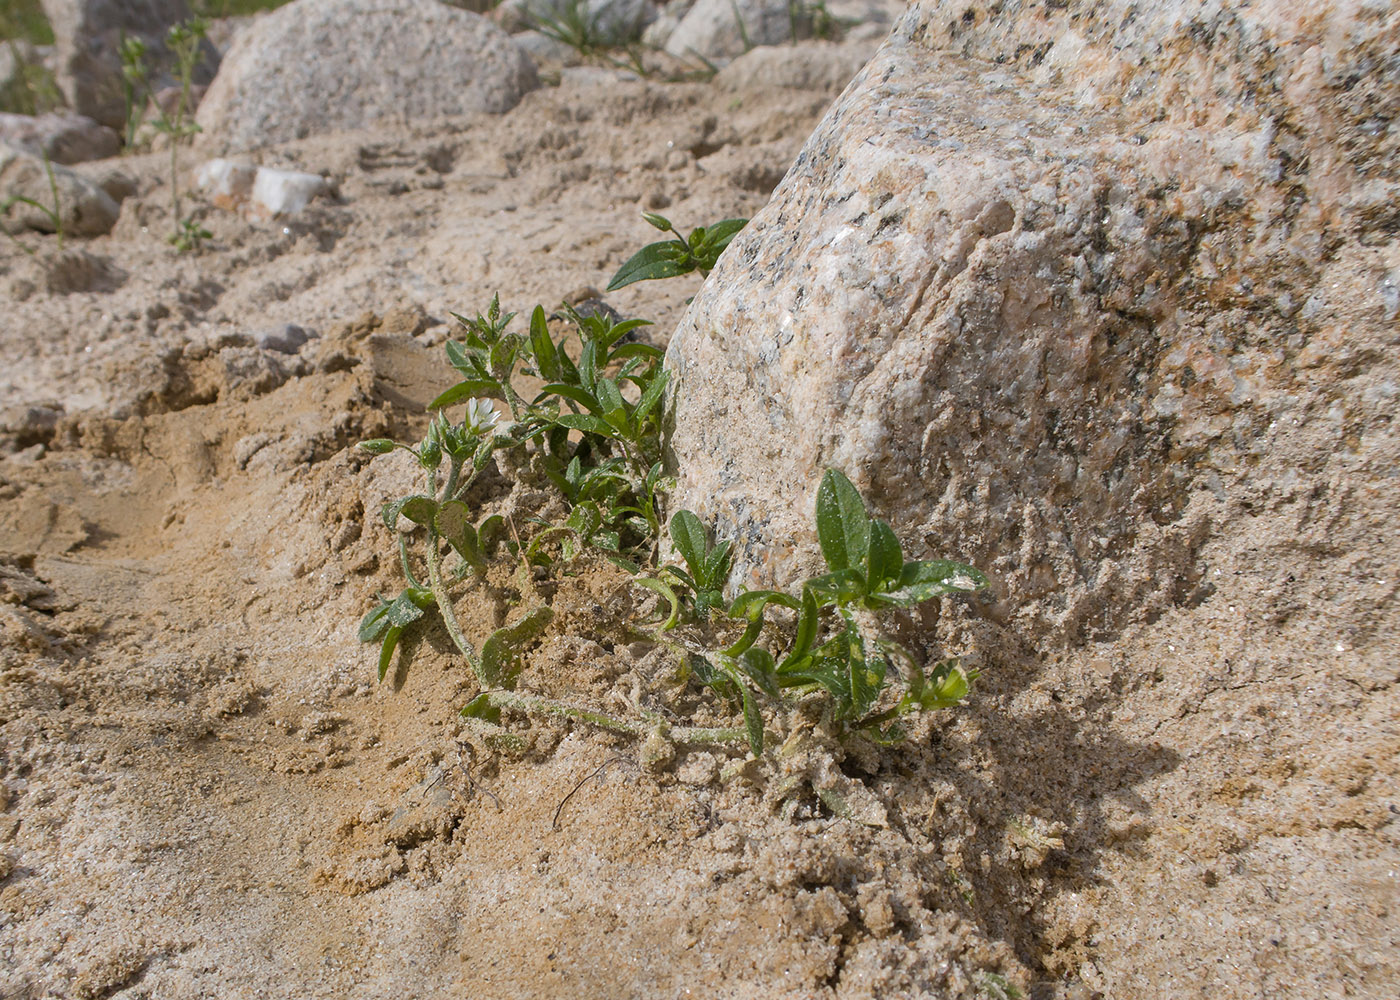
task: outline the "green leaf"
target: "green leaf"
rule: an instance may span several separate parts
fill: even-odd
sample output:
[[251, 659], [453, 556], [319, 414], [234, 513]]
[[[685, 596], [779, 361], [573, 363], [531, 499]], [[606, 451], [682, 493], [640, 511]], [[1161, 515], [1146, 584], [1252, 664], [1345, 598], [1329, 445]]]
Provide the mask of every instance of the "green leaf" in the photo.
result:
[[407, 590], [386, 607], [386, 616], [392, 625], [400, 628], [405, 627], [422, 617], [424, 611], [422, 607], [412, 599], [412, 595]]
[[645, 388], [633, 412], [633, 421], [640, 427], [657, 404], [663, 397], [669, 378], [670, 373], [664, 368], [655, 374], [650, 382]]
[[748, 622], [744, 633], [725, 653], [731, 656], [739, 656], [751, 648], [761, 633], [764, 622], [764, 612], [769, 602], [796, 609], [800, 606], [796, 600], [784, 593], [773, 591], [745, 591], [731, 604], [728, 613], [731, 617], [747, 616]]
[[482, 720], [494, 724], [498, 724], [500, 717], [500, 708], [493, 704], [488, 693], [481, 693], [460, 710], [460, 715], [465, 718]]
[[635, 358], [646, 360], [662, 360], [666, 354], [663, 349], [650, 344], [634, 342], [621, 345], [612, 350], [610, 354], [610, 360], [617, 361]]
[[843, 605], [857, 601], [867, 595], [864, 575], [857, 568], [849, 568], [810, 579], [805, 583], [806, 590], [825, 604], [833, 603]]
[[478, 527], [477, 532], [479, 545], [484, 555], [488, 558], [494, 556], [501, 540], [508, 536], [508, 530], [503, 514], [492, 514], [485, 518]]
[[589, 538], [602, 526], [602, 513], [597, 504], [592, 502], [583, 502], [573, 508], [565, 522], [567, 526], [585, 540]]
[[706, 552], [708, 548], [708, 539], [704, 528], [698, 517], [690, 510], [680, 510], [670, 520], [670, 534], [676, 549], [685, 561], [692, 575], [701, 586], [705, 585], [704, 573]]
[[670, 604], [670, 614], [661, 626], [661, 631], [666, 631], [674, 627], [680, 619], [681, 602], [675, 591], [662, 580], [655, 578], [638, 578], [633, 580], [633, 583], [660, 595]]
[[627, 434], [629, 426], [626, 404], [616, 383], [608, 378], [601, 378], [596, 381], [595, 390], [596, 396], [603, 410], [603, 417], [622, 434]]
[[372, 439], [359, 442], [358, 447], [363, 450], [376, 455], [385, 454], [393, 450], [398, 445], [393, 440], [381, 438], [379, 439]]
[[754, 757], [762, 756], [764, 743], [764, 735], [762, 718], [752, 694], [745, 685], [739, 685], [742, 698], [744, 718], [749, 747]]
[[726, 248], [736, 234], [748, 223], [749, 219], [734, 218], [724, 220], [707, 227], [701, 247], [703, 251], [712, 252], [715, 258]]
[[800, 610], [802, 606], [799, 600], [784, 592], [770, 590], [746, 591], [739, 594], [731, 604], [727, 613], [732, 617], [753, 616], [757, 613], [761, 613], [766, 604], [774, 604], [794, 610]]
[[[591, 317], [607, 324], [606, 329], [596, 339], [608, 349], [622, 337], [634, 330], [646, 326], [653, 325], [652, 321], [636, 318], [627, 320], [617, 323], [612, 323], [601, 317]], [[618, 354], [630, 347], [649, 347], [644, 344], [621, 345], [616, 351], [609, 351], [608, 362], [619, 360], [626, 355]]]
[[560, 396], [573, 401], [583, 406], [596, 416], [602, 417], [604, 413], [604, 408], [594, 393], [578, 386], [569, 385], [564, 383], [551, 383], [543, 386], [534, 402], [538, 402], [550, 394]]
[[703, 569], [704, 579], [700, 582], [708, 589], [721, 589], [727, 577], [730, 566], [730, 557], [733, 541], [725, 540], [714, 547], [705, 560]]
[[377, 641], [392, 624], [387, 615], [390, 604], [382, 602], [364, 616], [360, 624], [358, 632], [358, 641], [367, 642]]
[[808, 586], [803, 588], [801, 606], [793, 645], [778, 668], [780, 673], [790, 669], [797, 669], [814, 645], [819, 625], [820, 608], [816, 596]]
[[870, 595], [873, 602], [882, 604], [913, 605], [937, 596], [954, 593], [969, 593], [985, 588], [989, 579], [980, 571], [967, 565], [946, 560], [912, 562], [905, 564], [898, 580], [898, 586], [883, 593]]
[[536, 306], [531, 316], [530, 329], [530, 341], [539, 374], [548, 382], [562, 382], [562, 370], [558, 358], [558, 351], [549, 332], [545, 313], [542, 307]]
[[848, 662], [850, 682], [850, 705], [846, 718], [856, 719], [865, 715], [879, 698], [887, 667], [886, 661], [880, 656], [870, 657], [859, 629], [851, 624], [843, 634], [850, 647]]
[[[382, 510], [382, 519], [390, 531], [397, 531], [398, 516], [402, 513], [415, 523], [422, 524], [430, 523], [436, 504], [432, 498], [422, 495], [413, 495], [387, 503]], [[407, 512], [410, 507], [418, 516]]]
[[423, 495], [416, 495], [405, 498], [399, 512], [405, 517], [417, 524], [428, 526], [432, 524], [438, 505], [433, 498]]
[[554, 612], [547, 606], [538, 606], [514, 625], [498, 629], [487, 639], [482, 649], [481, 660], [483, 676], [488, 684], [498, 687], [513, 687], [514, 675], [518, 673], [520, 656], [523, 647], [540, 635], [554, 618]]
[[876, 520], [871, 523], [870, 530], [867, 578], [867, 591], [874, 592], [897, 582], [904, 564], [903, 555], [899, 540], [888, 524], [882, 520]]
[[673, 224], [665, 217], [655, 213], [647, 212], [642, 212], [642, 218], [655, 228], [663, 232], [673, 231]]
[[820, 546], [830, 569], [835, 572], [851, 568], [864, 570], [870, 543], [870, 521], [859, 493], [844, 474], [834, 469], [828, 469], [819, 486], [816, 505], [816, 524]]
[[755, 683], [757, 687], [767, 695], [776, 700], [781, 700], [774, 660], [772, 656], [767, 650], [760, 647], [752, 647], [733, 659], [739, 670]]
[[496, 380], [472, 379], [461, 382], [446, 390], [428, 404], [428, 409], [438, 409], [447, 407], [475, 397], [505, 398], [500, 383]]
[[926, 710], [934, 710], [958, 706], [968, 696], [975, 674], [966, 673], [956, 659], [952, 658], [938, 663], [920, 695], [920, 707]]
[[555, 419], [558, 424], [567, 428], [589, 432], [608, 438], [613, 438], [617, 437], [617, 431], [605, 420], [591, 414], [564, 414]]
[[594, 391], [595, 387], [598, 365], [596, 341], [586, 340], [581, 348], [578, 366], [579, 384], [590, 393]]
[[665, 278], [683, 275], [694, 269], [688, 253], [680, 249], [674, 240], [648, 244], [626, 261], [609, 282], [606, 291], [613, 291], [639, 281]]
[[458, 500], [450, 500], [440, 506], [433, 520], [435, 530], [448, 541], [462, 559], [479, 572], [484, 571], [487, 564], [481, 549], [477, 532], [470, 519], [470, 510], [466, 503]]
[[378, 681], [383, 682], [392, 661], [393, 655], [403, 630], [399, 625], [387, 629], [382, 641], [378, 665]]

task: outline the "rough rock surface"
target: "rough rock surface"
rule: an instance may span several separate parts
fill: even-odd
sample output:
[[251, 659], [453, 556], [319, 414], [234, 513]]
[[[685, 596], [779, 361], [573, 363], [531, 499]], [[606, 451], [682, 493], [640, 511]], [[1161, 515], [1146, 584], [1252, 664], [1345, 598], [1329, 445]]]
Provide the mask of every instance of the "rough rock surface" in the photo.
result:
[[[53, 165], [54, 184], [58, 189], [59, 214], [65, 233], [72, 235], [93, 236], [108, 233], [116, 223], [120, 210], [118, 203], [95, 181], [60, 165]], [[25, 151], [0, 142], [0, 204], [15, 196], [22, 196], [51, 207], [54, 201], [49, 179], [42, 159]], [[18, 203], [11, 206], [5, 219], [16, 221], [23, 226], [45, 232], [54, 232], [54, 223], [47, 214], [32, 206]]]
[[817, 43], [806, 46], [759, 46], [737, 58], [716, 75], [715, 84], [723, 89], [737, 93], [766, 88], [795, 89], [836, 94], [846, 86], [873, 54], [877, 44], [869, 42]]
[[483, 111], [497, 113], [509, 110], [537, 83], [533, 62], [499, 29], [480, 16], [431, 0], [301, 0], [261, 18], [237, 37], [199, 109], [198, 120], [212, 142], [222, 148], [249, 148], [328, 131], [361, 127], [383, 121], [406, 122]]
[[[1207, 586], [1197, 552], [1209, 534], [1209, 503], [1242, 465], [1267, 461], [1285, 447], [1288, 428], [1305, 419], [1336, 420], [1340, 435], [1382, 417], [1386, 379], [1336, 412], [1309, 385], [1359, 375], [1393, 346], [1397, 257], [1392, 246], [1397, 136], [1378, 124], [1400, 97], [1379, 67], [1396, 64], [1397, 22], [1360, 7], [1309, 21], [1276, 4], [1237, 13], [1186, 0], [1128, 22], [1123, 4], [979, 6], [919, 3], [812, 138], [772, 201], [732, 247], [679, 329], [670, 351], [681, 382], [674, 446], [682, 472], [681, 501], [718, 518], [748, 556], [736, 574], [783, 584], [814, 564], [813, 491], [824, 466], [844, 468], [917, 550], [967, 557], [994, 575], [993, 614], [1023, 617], [1064, 637], [1109, 633], [1128, 619], [1199, 599]], [[1327, 460], [1353, 476], [1392, 452], [1366, 436]]]
[[677, 57], [700, 56], [708, 60], [722, 62], [737, 57], [753, 46], [774, 45], [790, 40], [793, 36], [793, 20], [789, 3], [785, 0], [697, 0], [665, 40], [665, 51]]
[[115, 131], [84, 116], [70, 113], [53, 112], [37, 116], [0, 113], [0, 140], [36, 155], [46, 155], [53, 163], [70, 164], [108, 158], [120, 152], [121, 139]]
[[[71, 109], [119, 130], [125, 121], [119, 48], [122, 35], [142, 38], [148, 44], [148, 61], [154, 69], [163, 70], [168, 58], [163, 39], [169, 27], [191, 15], [187, 0], [43, 0], [44, 11], [54, 32], [58, 69], [55, 77]], [[216, 50], [206, 43], [193, 80], [198, 84], [208, 83], [219, 63]], [[159, 71], [152, 80], [159, 87], [170, 78]]]

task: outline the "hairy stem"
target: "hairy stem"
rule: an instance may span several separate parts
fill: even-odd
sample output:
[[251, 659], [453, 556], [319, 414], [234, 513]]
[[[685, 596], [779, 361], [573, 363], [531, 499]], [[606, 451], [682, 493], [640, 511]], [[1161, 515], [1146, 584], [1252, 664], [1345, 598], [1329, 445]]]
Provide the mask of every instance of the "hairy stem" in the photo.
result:
[[[540, 714], [547, 714], [582, 722], [634, 737], [645, 737], [657, 727], [647, 722], [619, 719], [603, 713], [542, 697], [503, 690], [492, 690], [481, 696], [494, 708], [509, 708]], [[697, 745], [742, 744], [748, 741], [746, 731], [738, 728], [670, 727], [664, 734], [675, 743]]]
[[[457, 620], [441, 569], [441, 559], [439, 551], [440, 537], [430, 524], [427, 528], [427, 563], [430, 587], [444, 624], [455, 645], [464, 656], [482, 686], [487, 684], [481, 663], [471, 643], [464, 634]], [[437, 475], [431, 470], [428, 474], [428, 495], [437, 496]]]

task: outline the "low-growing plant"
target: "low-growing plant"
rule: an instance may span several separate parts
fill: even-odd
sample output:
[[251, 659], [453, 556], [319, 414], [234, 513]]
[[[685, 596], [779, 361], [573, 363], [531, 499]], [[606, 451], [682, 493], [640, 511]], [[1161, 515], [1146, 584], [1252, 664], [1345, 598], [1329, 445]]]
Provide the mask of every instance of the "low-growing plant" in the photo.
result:
[[[936, 597], [974, 592], [988, 583], [976, 568], [945, 560], [908, 560], [892, 527], [870, 516], [858, 491], [842, 472], [827, 470], [816, 492], [816, 530], [828, 570], [787, 590], [743, 590], [725, 602], [734, 554], [732, 540], [713, 541], [697, 514], [681, 509], [666, 522], [659, 516], [675, 480], [665, 473], [661, 455], [661, 408], [668, 380], [660, 349], [631, 339], [645, 323], [564, 309], [561, 319], [572, 329], [557, 339], [541, 306], [520, 333], [495, 297], [484, 314], [457, 317], [462, 335], [445, 346], [449, 364], [463, 377], [429, 404], [435, 414], [423, 439], [412, 447], [386, 438], [362, 443], [371, 454], [406, 451], [424, 475], [422, 491], [386, 503], [382, 521], [396, 537], [405, 586], [396, 597], [381, 597], [360, 623], [360, 639], [379, 643], [379, 677], [385, 679], [405, 631], [438, 617], [473, 671], [480, 689], [461, 714], [503, 741], [511, 737], [497, 725], [503, 710], [552, 715], [655, 741], [744, 745], [757, 756], [769, 745], [764, 712], [781, 727], [799, 705], [819, 705], [823, 724], [839, 738], [860, 737], [887, 745], [904, 739], [907, 717], [959, 704], [976, 676], [950, 657], [926, 667], [888, 635], [882, 623], [891, 613]], [[527, 647], [548, 628], [555, 614], [534, 583], [538, 575], [561, 572], [591, 554], [621, 567], [665, 605], [656, 620], [627, 623], [628, 635], [668, 649], [687, 676], [731, 706], [742, 724], [730, 727], [680, 726], [639, 705], [631, 718], [515, 690]], [[456, 617], [454, 589], [485, 578], [501, 548], [515, 561], [523, 611], [475, 648]], [[554, 521], [538, 516], [521, 527], [473, 506], [473, 484], [492, 463], [550, 485], [566, 514]], [[730, 220], [656, 247], [683, 244], [687, 256], [648, 248], [624, 265], [610, 286], [710, 268], [744, 220]], [[658, 564], [663, 522], [679, 562]], [[518, 387], [527, 376], [543, 384], [528, 401]], [[675, 232], [667, 220], [648, 217], [662, 231]], [[465, 410], [456, 423], [445, 412], [459, 405]], [[785, 608], [777, 622], [767, 612]]]
[[157, 112], [149, 124], [153, 132], [167, 136], [170, 155], [169, 176], [173, 230], [167, 240], [180, 252], [197, 250], [213, 235], [192, 216], [182, 214], [179, 159], [180, 146], [202, 130], [194, 120], [193, 75], [207, 31], [207, 21], [197, 15], [174, 25], [167, 32], [165, 44], [174, 61], [173, 68], [178, 87], [173, 109], [168, 109], [153, 100], [147, 43], [139, 37], [123, 37], [119, 47], [126, 118], [124, 137], [127, 148], [131, 149], [141, 142], [140, 132], [146, 108], [154, 106]]
[[704, 277], [713, 269], [719, 257], [748, 220], [742, 219], [727, 219], [707, 227], [697, 227], [686, 237], [682, 237], [669, 220], [658, 214], [647, 212], [642, 217], [656, 229], [673, 234], [674, 239], [650, 243], [631, 257], [612, 278], [606, 290], [611, 291], [639, 281], [675, 277], [697, 271]]
[[[48, 156], [44, 153], [42, 160], [49, 184], [51, 204], [46, 205], [33, 198], [21, 195], [12, 195], [0, 203], [0, 216], [6, 216], [15, 204], [27, 205], [43, 213], [52, 227], [57, 239], [57, 250], [62, 253], [64, 241], [64, 231], [60, 195], [53, 166]], [[34, 256], [36, 251], [22, 242], [4, 226], [0, 224], [0, 229], [11, 241], [28, 255]]]

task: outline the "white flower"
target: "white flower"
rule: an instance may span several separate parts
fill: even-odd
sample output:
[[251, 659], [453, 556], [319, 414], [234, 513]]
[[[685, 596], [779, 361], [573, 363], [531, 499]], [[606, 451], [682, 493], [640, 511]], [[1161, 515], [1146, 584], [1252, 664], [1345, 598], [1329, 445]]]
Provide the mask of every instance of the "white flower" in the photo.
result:
[[473, 398], [468, 401], [466, 413], [466, 427], [473, 435], [484, 436], [490, 433], [500, 420], [500, 415], [496, 410], [493, 402], [488, 399]]

